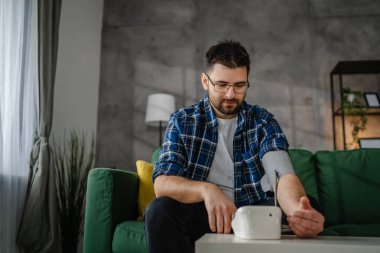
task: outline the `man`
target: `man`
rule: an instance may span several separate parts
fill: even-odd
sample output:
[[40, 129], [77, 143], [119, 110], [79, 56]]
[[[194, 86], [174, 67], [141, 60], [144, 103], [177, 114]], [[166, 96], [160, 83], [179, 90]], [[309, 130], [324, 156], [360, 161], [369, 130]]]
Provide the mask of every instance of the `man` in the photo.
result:
[[294, 173], [287, 151], [288, 144], [285, 136], [273, 115], [261, 107], [247, 104], [244, 100], [249, 86], [248, 77], [250, 69], [250, 60], [247, 51], [240, 43], [232, 41], [224, 41], [210, 48], [206, 54], [207, 62], [207, 71], [201, 74], [201, 81], [204, 89], [207, 93], [197, 104], [177, 111], [171, 115], [159, 160], [156, 164], [153, 176], [155, 192], [157, 197], [147, 208], [145, 214], [145, 227], [149, 252], [194, 252], [194, 242], [205, 233], [231, 233], [231, 221], [238, 207], [248, 205], [259, 205], [268, 201], [266, 190], [275, 187], [274, 173], [278, 172], [279, 176], [277, 197], [280, 206], [286, 215], [289, 227], [300, 238], [314, 237], [323, 230], [324, 216], [312, 207], [298, 178]]

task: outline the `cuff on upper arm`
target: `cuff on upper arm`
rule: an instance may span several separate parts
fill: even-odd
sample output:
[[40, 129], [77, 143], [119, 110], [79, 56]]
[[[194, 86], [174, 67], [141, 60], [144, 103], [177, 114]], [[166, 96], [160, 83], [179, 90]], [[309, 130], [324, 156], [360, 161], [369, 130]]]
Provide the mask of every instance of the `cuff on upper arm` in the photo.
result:
[[263, 166], [266, 174], [264, 176], [261, 181], [262, 186], [264, 191], [272, 189], [273, 191], [276, 181], [275, 171], [277, 171], [280, 177], [289, 174], [295, 174], [289, 155], [286, 151], [279, 150], [281, 151], [272, 151], [268, 152], [263, 156], [262, 161]]

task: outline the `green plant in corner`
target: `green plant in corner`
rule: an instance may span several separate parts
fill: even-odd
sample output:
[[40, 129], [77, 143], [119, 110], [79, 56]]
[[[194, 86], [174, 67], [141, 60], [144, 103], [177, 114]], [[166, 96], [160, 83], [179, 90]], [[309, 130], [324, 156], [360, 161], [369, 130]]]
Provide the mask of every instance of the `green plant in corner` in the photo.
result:
[[350, 123], [353, 128], [351, 132], [352, 142], [346, 144], [346, 148], [359, 148], [359, 135], [358, 137], [360, 131], [364, 131], [366, 128], [367, 120], [366, 113], [368, 109], [363, 102], [362, 97], [363, 99], [363, 93], [359, 91], [353, 91], [348, 87], [343, 87], [343, 107], [344, 115], [350, 117]]
[[59, 224], [62, 244], [62, 251], [65, 253], [77, 252], [79, 243], [83, 236], [83, 223], [85, 200], [85, 195], [87, 184], [87, 175], [94, 165], [94, 139], [93, 135], [88, 145], [85, 134], [72, 130], [68, 138], [64, 137], [62, 143], [57, 143], [53, 139], [52, 156], [52, 160], [56, 175], [56, 182]]

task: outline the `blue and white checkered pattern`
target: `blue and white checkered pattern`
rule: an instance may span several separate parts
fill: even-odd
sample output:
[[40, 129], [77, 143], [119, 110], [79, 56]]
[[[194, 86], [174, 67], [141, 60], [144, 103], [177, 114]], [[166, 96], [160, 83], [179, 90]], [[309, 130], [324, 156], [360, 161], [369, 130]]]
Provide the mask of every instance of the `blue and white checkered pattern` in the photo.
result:
[[[198, 103], [190, 107], [178, 110], [171, 115], [168, 126], [166, 130], [164, 141], [158, 162], [155, 165], [153, 176], [153, 180], [160, 175], [170, 175], [181, 176], [192, 180], [205, 181], [207, 180], [214, 157], [217, 145], [218, 137], [218, 123], [209, 101], [207, 93]], [[260, 106], [250, 105], [244, 102], [241, 107], [238, 113], [237, 129], [234, 135], [234, 144], [233, 151], [234, 167], [235, 203], [237, 207], [248, 205], [252, 205], [266, 199], [266, 195], [261, 188], [260, 181], [265, 172], [261, 160], [264, 155], [268, 152], [281, 150], [288, 151], [288, 143], [286, 137], [272, 114]]]

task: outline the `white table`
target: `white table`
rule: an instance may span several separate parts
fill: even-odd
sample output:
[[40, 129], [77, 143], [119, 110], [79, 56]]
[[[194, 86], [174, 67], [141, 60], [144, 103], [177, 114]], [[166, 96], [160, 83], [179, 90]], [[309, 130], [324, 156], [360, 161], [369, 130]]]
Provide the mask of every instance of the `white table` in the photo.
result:
[[293, 252], [322, 253], [380, 253], [380, 238], [370, 237], [346, 237], [322, 236], [311, 239], [299, 239], [291, 235], [282, 236], [282, 240], [246, 240], [237, 238], [231, 234], [206, 234], [198, 240], [196, 242], [195, 248], [197, 253], [279, 253], [295, 253]]

